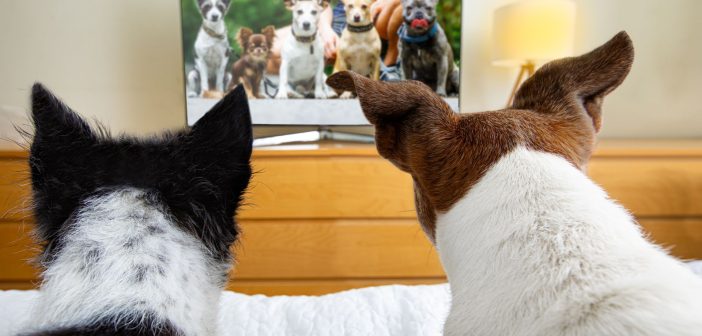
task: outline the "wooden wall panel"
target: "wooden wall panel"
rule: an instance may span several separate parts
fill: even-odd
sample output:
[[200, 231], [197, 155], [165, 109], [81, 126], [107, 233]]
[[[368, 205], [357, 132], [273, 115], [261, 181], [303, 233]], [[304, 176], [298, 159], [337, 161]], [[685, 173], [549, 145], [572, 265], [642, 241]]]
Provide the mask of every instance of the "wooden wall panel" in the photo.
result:
[[235, 250], [238, 262], [235, 272], [236, 279], [293, 279], [300, 278], [309, 279], [332, 278], [392, 278], [443, 277], [443, 272], [435, 250], [426, 237], [415, 220], [375, 220], [260, 221], [242, 222], [243, 234], [241, 242]]
[[4, 159], [0, 156], [0, 220], [19, 220], [27, 217], [30, 201], [29, 197], [31, 188], [27, 163], [25, 159]]
[[649, 159], [643, 158], [614, 158], [612, 159], [595, 159], [589, 166], [589, 175], [608, 192], [611, 197], [617, 200], [638, 217], [653, 216], [657, 217], [668, 216], [702, 216], [702, 158]]
[[297, 158], [274, 158], [264, 157], [253, 160], [255, 173], [247, 201], [249, 205], [241, 211], [240, 218], [247, 219], [334, 218], [414, 218], [414, 209], [411, 176], [401, 172], [389, 163], [376, 157], [346, 157], [324, 158], [307, 157]]

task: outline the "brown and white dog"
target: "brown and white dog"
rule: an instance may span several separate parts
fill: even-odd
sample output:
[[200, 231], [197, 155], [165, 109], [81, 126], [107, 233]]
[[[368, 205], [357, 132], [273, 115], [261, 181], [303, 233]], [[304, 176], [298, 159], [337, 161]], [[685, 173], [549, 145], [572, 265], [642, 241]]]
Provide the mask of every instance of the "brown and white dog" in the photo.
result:
[[261, 84], [267, 64], [269, 56], [276, 34], [274, 26], [267, 26], [261, 30], [261, 34], [254, 34], [250, 28], [242, 27], [237, 34], [236, 39], [242, 51], [242, 55], [240, 59], [232, 65], [232, 80], [230, 84], [229, 90], [233, 89], [237, 84], [241, 83], [246, 91], [248, 98], [263, 98], [265, 97], [260, 91]]
[[503, 110], [472, 114], [457, 114], [433, 91], [419, 82], [380, 83], [345, 71], [329, 77], [328, 84], [332, 87], [356, 92], [366, 117], [375, 127], [377, 146], [380, 154], [413, 177], [417, 212], [421, 225], [438, 250], [451, 287], [452, 301], [444, 332], [448, 335], [699, 335], [702, 328], [702, 281], [678, 261], [647, 240], [630, 214], [583, 173], [594, 146], [596, 133], [600, 129], [602, 99], [623, 82], [633, 62], [634, 50], [628, 34], [621, 32], [604, 45], [583, 56], [554, 61], [544, 66], [522, 85], [512, 107]]
[[[340, 38], [337, 49], [337, 55], [334, 68], [334, 72], [349, 70], [375, 80], [379, 79], [381, 43], [379, 35], [374, 26], [371, 16], [370, 7], [373, 2], [372, 0], [345, 0], [346, 20], [346, 27], [343, 31]], [[351, 96], [349, 91], [341, 95], [341, 98], [347, 98]]]

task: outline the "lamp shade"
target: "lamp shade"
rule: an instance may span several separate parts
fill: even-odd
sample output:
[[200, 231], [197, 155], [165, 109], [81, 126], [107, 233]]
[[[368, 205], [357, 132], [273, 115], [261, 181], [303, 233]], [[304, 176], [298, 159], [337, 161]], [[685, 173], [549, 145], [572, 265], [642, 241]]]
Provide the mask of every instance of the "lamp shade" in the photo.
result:
[[513, 66], [523, 64], [527, 62], [537, 62], [546, 61], [571, 55], [573, 51], [573, 45], [575, 25], [575, 4], [568, 0], [524, 0], [498, 8], [495, 13], [493, 25], [494, 43], [494, 53], [493, 64], [498, 65]]

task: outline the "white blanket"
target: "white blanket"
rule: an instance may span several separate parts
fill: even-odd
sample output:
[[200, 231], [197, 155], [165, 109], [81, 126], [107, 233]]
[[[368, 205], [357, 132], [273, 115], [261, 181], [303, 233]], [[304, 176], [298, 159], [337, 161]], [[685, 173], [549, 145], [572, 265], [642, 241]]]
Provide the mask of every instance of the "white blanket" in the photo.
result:
[[[264, 335], [400, 335], [404, 336], [419, 335], [440, 335], [443, 322], [448, 311], [450, 296], [448, 286], [444, 284], [423, 286], [403, 286], [397, 285], [374, 287], [346, 291], [317, 297], [307, 296], [282, 296], [268, 297], [261, 295], [250, 296], [226, 291], [222, 295], [219, 326], [222, 335], [245, 335], [249, 336]], [[0, 335], [13, 335], [18, 331], [28, 314], [31, 304], [37, 295], [37, 291], [0, 291]], [[702, 261], [696, 261], [688, 264], [693, 271], [702, 277]]]
[[[393, 335], [440, 335], [450, 300], [448, 285], [411, 286], [392, 285], [351, 290], [316, 297], [312, 296], [280, 296], [268, 297], [261, 295], [251, 296], [227, 291], [222, 294], [220, 306], [219, 327], [221, 335], [244, 335], [248, 336], [265, 335], [376, 335], [380, 336]], [[0, 335], [14, 335], [19, 331], [38, 292], [13, 290], [0, 292]]]

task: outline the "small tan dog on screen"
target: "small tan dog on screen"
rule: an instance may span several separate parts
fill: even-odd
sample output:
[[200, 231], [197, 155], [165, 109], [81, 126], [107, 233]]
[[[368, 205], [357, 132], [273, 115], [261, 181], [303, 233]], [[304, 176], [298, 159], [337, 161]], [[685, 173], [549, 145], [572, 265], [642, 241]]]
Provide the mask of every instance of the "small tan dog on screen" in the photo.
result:
[[[375, 80], [379, 78], [381, 43], [379, 35], [375, 29], [371, 16], [370, 8], [373, 0], [345, 0], [346, 18], [346, 27], [343, 31], [338, 44], [338, 48], [336, 60], [334, 68], [334, 72], [350, 70]], [[347, 91], [341, 95], [341, 98], [350, 98], [353, 94]]]

